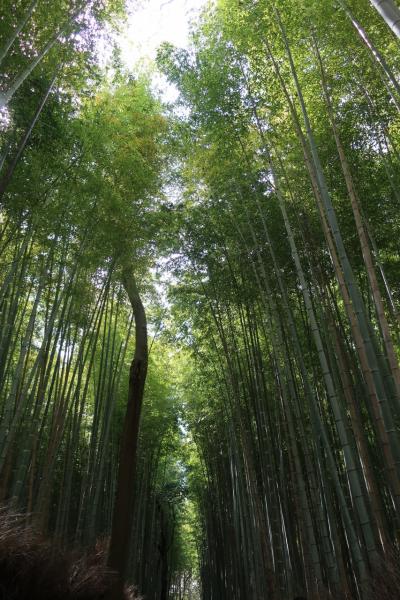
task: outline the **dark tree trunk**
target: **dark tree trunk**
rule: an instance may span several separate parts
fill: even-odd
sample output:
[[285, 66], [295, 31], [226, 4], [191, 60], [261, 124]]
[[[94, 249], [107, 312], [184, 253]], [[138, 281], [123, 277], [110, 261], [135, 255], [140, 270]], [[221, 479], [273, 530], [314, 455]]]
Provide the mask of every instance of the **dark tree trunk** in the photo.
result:
[[167, 600], [168, 594], [168, 540], [167, 542], [168, 533], [167, 529], [168, 525], [165, 513], [163, 508], [160, 503], [159, 507], [160, 515], [160, 539], [159, 548], [161, 567], [161, 583], [160, 600]]
[[132, 526], [132, 516], [133, 492], [137, 455], [138, 438], [141, 410], [148, 364], [148, 354], [147, 327], [145, 311], [137, 289], [135, 278], [131, 268], [126, 268], [123, 272], [122, 281], [132, 306], [135, 322], [135, 352], [130, 371], [127, 408], [121, 442], [118, 474], [108, 561], [108, 566], [118, 573], [118, 580], [106, 600], [121, 600], [123, 592], [124, 579], [129, 553], [129, 545]]

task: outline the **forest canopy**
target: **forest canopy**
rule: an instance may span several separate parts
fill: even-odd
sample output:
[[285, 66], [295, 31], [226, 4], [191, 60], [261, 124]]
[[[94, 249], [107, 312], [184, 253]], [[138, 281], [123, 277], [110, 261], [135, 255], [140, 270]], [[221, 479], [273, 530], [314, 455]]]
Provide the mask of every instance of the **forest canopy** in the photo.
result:
[[[60, 548], [101, 548], [101, 560], [119, 575], [109, 600], [120, 600], [126, 582], [147, 600], [290, 600], [294, 598], [384, 600], [399, 597], [400, 505], [400, 46], [400, 10], [393, 0], [215, 0], [193, 21], [189, 47], [159, 46], [156, 69], [178, 92], [177, 101], [169, 104], [155, 92], [150, 73], [131, 72], [121, 61], [117, 34], [130, 8], [121, 0], [27, 0], [19, 3], [3, 0], [0, 19], [0, 502], [27, 515], [26, 522]], [[97, 57], [107, 47], [105, 62]]]

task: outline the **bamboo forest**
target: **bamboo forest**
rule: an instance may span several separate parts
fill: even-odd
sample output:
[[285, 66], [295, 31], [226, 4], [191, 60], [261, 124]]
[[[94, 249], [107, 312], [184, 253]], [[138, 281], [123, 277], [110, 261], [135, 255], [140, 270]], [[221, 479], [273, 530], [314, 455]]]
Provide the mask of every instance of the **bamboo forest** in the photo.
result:
[[[151, 0], [0, 0], [0, 596], [12, 600], [52, 600], [393, 600], [400, 599], [400, 9], [398, 0], [206, 0], [190, 20], [187, 45], [160, 42], [153, 60], [133, 68], [124, 59], [120, 38], [129, 17], [135, 38], [135, 13]], [[110, 585], [87, 591], [101, 569]], [[57, 582], [52, 593], [45, 577], [53, 567]], [[172, 21], [177, 0], [165, 2]]]

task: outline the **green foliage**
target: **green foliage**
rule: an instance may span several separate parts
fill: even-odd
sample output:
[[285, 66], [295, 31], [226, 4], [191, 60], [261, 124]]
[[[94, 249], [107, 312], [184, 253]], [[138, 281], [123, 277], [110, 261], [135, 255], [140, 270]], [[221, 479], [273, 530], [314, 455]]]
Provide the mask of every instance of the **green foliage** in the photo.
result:
[[[60, 539], [89, 544], [110, 532], [120, 439], [129, 387], [129, 373], [135, 346], [132, 310], [121, 282], [121, 267], [131, 265], [148, 313], [150, 356], [140, 434], [129, 576], [146, 598], [243, 600], [329, 594], [364, 599], [382, 553], [390, 554], [399, 545], [400, 473], [400, 372], [398, 368], [399, 234], [400, 61], [396, 41], [375, 10], [363, 0], [327, 2], [221, 0], [203, 11], [187, 50], [164, 44], [157, 53], [159, 66], [181, 93], [176, 107], [165, 108], [152, 94], [150, 78], [126, 75], [115, 48], [111, 67], [102, 74], [94, 57], [97, 38], [105, 38], [123, 14], [123, 1], [81, 3], [61, 0], [39, 3], [1, 63], [0, 92], [5, 92], [61, 26], [66, 30], [16, 91], [2, 114], [0, 137], [0, 501], [11, 500], [32, 511], [39, 527]], [[30, 5], [8, 2], [0, 21], [0, 50]]]

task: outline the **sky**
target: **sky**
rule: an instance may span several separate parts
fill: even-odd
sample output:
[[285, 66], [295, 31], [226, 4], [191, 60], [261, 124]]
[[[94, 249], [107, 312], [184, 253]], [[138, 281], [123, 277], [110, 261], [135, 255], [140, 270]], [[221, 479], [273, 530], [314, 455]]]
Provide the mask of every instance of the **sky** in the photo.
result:
[[[162, 42], [167, 41], [179, 47], [188, 47], [190, 21], [195, 19], [205, 4], [207, 0], [141, 0], [137, 2], [132, 2], [125, 28], [119, 38], [119, 42], [122, 53], [122, 59], [129, 69], [134, 71], [137, 65], [149, 65], [155, 60], [157, 48]], [[164, 100], [170, 101], [175, 99], [176, 91], [171, 86], [166, 86], [164, 81], [158, 77], [154, 77], [154, 85], [163, 89]]]

